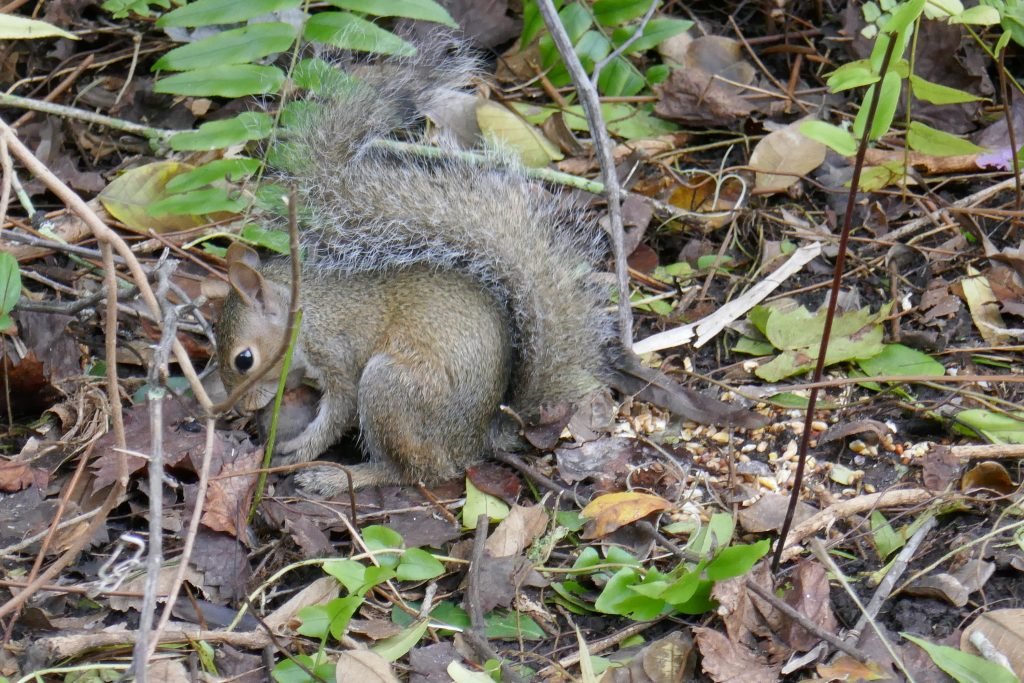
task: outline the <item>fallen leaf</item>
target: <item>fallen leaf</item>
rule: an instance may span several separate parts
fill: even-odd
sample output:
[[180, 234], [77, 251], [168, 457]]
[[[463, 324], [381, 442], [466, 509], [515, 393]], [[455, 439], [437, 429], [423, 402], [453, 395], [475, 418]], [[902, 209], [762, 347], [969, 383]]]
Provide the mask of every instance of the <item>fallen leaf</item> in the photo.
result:
[[961, 479], [961, 490], [966, 493], [973, 492], [983, 489], [996, 492], [1001, 495], [1008, 495], [1014, 492], [1017, 487], [1006, 468], [1000, 463], [993, 461], [986, 461], [979, 463], [966, 472]]
[[702, 669], [717, 683], [763, 683], [777, 680], [782, 666], [770, 665], [747, 647], [731, 641], [724, 635], [713, 629], [701, 627], [693, 628], [697, 643], [702, 655]]
[[770, 133], [757, 143], [751, 155], [748, 165], [755, 170], [755, 190], [761, 193], [773, 193], [784, 192], [808, 173], [819, 167], [824, 161], [827, 149], [825, 145], [800, 133], [799, 127], [805, 119], [801, 119]]
[[1012, 670], [1019, 678], [1024, 679], [1024, 608], [1000, 609], [984, 612], [962, 632], [960, 640], [960, 650], [971, 653], [980, 653], [975, 643], [985, 644], [979, 637], [980, 635], [997, 651], [1002, 654], [1009, 660]]
[[670, 502], [656, 495], [637, 492], [619, 492], [599, 496], [589, 503], [581, 512], [581, 517], [589, 520], [583, 538], [600, 538], [621, 527], [643, 518], [653, 513], [666, 510], [672, 507]]

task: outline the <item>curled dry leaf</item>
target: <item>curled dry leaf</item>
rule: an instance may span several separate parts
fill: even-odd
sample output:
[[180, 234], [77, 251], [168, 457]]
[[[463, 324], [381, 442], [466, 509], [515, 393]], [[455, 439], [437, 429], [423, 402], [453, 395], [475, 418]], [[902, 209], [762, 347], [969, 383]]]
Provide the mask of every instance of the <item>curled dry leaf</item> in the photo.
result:
[[965, 473], [961, 480], [961, 490], [965, 492], [984, 490], [993, 491], [1001, 495], [1011, 495], [1017, 488], [1009, 473], [1003, 465], [994, 461], [986, 461], [977, 464]]
[[1024, 679], [1024, 609], [999, 609], [983, 613], [961, 633], [960, 650], [970, 653], [979, 653], [978, 645], [985, 647], [986, 643], [1007, 658], [1013, 671], [1018, 678]]
[[620, 492], [600, 496], [589, 503], [581, 512], [582, 517], [589, 520], [583, 538], [597, 538], [602, 537], [625, 525], [632, 523], [653, 513], [663, 511], [672, 507], [670, 502], [656, 495], [635, 492]]

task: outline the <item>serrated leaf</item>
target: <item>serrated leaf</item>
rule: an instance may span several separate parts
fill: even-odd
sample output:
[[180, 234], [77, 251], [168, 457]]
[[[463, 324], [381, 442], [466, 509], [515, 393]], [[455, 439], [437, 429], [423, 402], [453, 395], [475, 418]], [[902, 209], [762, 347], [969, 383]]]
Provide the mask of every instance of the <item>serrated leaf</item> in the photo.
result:
[[204, 151], [220, 149], [254, 140], [269, 138], [274, 123], [270, 116], [261, 112], [245, 112], [231, 119], [203, 123], [198, 130], [179, 133], [169, 139], [169, 146], [176, 151]]
[[0, 13], [0, 39], [8, 40], [27, 39], [35, 39], [55, 37], [61, 37], [75, 40], [79, 40], [77, 36], [49, 23], [8, 13]]
[[307, 21], [304, 33], [305, 38], [343, 49], [360, 51], [388, 55], [411, 56], [417, 51], [413, 45], [391, 32], [381, 28], [362, 18], [347, 12], [322, 12], [314, 15]]
[[417, 20], [428, 21], [445, 25], [454, 28], [458, 28], [458, 24], [451, 16], [445, 8], [432, 0], [328, 0], [331, 5], [344, 9], [384, 17], [400, 17]]
[[212, 64], [224, 65], [249, 63], [268, 55], [287, 50], [294, 43], [296, 36], [296, 29], [292, 25], [279, 22], [253, 24], [242, 28], [225, 31], [201, 40], [174, 49], [168, 52], [153, 65], [152, 71], [166, 70], [179, 71], [204, 68]]
[[286, 77], [279, 67], [248, 64], [228, 64], [187, 71], [160, 78], [154, 86], [154, 92], [199, 97], [221, 97], [234, 98], [251, 95], [277, 93], [280, 89]]
[[226, 2], [222, 0], [197, 0], [162, 16], [156, 23], [159, 28], [208, 26], [220, 24], [239, 23], [258, 16], [284, 9], [298, 7], [302, 4], [302, 0], [247, 0], [243, 2]]
[[908, 146], [915, 151], [936, 156], [953, 156], [985, 153], [986, 150], [964, 139], [936, 129], [916, 121], [911, 121], [906, 136]]

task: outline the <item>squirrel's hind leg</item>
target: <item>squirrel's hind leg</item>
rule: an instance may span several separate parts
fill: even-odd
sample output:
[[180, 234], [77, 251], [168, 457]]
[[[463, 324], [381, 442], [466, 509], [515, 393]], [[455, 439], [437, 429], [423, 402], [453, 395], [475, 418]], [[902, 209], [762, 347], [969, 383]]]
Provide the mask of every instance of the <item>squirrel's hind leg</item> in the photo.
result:
[[[467, 466], [481, 458], [485, 453], [487, 428], [500, 399], [500, 387], [484, 386], [498, 383], [499, 379], [485, 380], [491, 369], [477, 357], [470, 360], [453, 356], [383, 353], [373, 357], [365, 367], [360, 381], [358, 405], [361, 441], [369, 463], [392, 468], [401, 484], [434, 483], [464, 475]], [[477, 375], [470, 381], [466, 376], [466, 364], [472, 364]]]

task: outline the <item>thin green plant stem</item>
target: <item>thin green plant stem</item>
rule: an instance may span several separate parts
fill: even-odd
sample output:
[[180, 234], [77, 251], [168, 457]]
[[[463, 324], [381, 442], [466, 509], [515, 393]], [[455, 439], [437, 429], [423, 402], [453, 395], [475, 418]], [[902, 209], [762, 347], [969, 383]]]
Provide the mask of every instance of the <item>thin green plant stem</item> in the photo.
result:
[[274, 400], [272, 416], [261, 469], [257, 481], [256, 490], [248, 517], [249, 524], [253, 521], [259, 505], [262, 500], [264, 490], [276, 440], [280, 412], [294, 349], [297, 342], [302, 320], [302, 309], [296, 312], [295, 320], [288, 346], [282, 361], [282, 367]]

